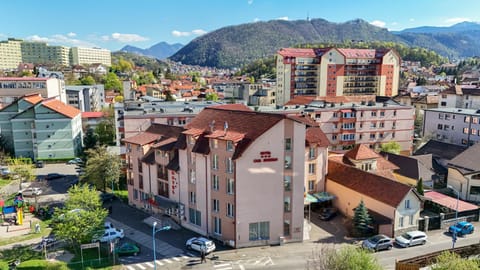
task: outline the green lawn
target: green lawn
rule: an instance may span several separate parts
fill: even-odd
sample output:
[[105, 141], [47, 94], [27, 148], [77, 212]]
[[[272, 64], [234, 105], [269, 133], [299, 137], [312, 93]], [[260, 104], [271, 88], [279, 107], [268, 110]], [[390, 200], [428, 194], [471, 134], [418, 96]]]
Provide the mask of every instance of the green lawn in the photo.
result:
[[7, 179], [0, 178], [0, 187], [1, 189], [4, 185], [5, 186], [11, 182], [11, 180]]
[[51, 228], [48, 228], [46, 223], [42, 221], [40, 221], [41, 229], [41, 233], [35, 233], [34, 234], [33, 229], [27, 234], [19, 236], [6, 238], [0, 238], [0, 246], [11, 244], [28, 240], [36, 238], [40, 238], [43, 236], [47, 236], [51, 233]]

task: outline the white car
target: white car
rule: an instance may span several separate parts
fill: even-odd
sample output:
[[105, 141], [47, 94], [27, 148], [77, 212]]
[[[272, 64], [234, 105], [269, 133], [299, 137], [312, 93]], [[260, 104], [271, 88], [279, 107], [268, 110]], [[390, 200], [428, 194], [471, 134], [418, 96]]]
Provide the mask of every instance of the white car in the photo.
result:
[[206, 238], [202, 237], [194, 237], [187, 240], [186, 245], [187, 249], [191, 249], [200, 252], [204, 250], [206, 254], [213, 252], [216, 248], [215, 243], [212, 241]]
[[96, 241], [104, 242], [108, 242], [113, 241], [117, 239], [123, 239], [124, 237], [124, 233], [123, 229], [114, 229], [116, 228], [112, 229], [105, 230], [105, 233], [99, 238], [94, 240]]
[[412, 231], [402, 234], [402, 235], [395, 238], [395, 243], [398, 245], [402, 247], [407, 247], [417, 245], [422, 245], [426, 244], [427, 239], [427, 235], [424, 232], [420, 231]]
[[26, 197], [33, 196], [37, 196], [41, 194], [42, 194], [42, 190], [40, 188], [34, 187], [29, 187], [20, 191], [21, 194]]

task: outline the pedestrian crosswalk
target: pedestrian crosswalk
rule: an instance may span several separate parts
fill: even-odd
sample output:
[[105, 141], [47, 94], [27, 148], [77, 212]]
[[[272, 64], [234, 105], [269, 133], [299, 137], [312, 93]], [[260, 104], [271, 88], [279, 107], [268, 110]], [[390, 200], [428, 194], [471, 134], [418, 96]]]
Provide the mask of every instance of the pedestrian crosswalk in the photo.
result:
[[[182, 254], [172, 257], [159, 259], [154, 262], [153, 261], [143, 262], [134, 262], [126, 258], [122, 258], [121, 260], [124, 265], [124, 269], [129, 270], [149, 270], [154, 268], [154, 263], [158, 267], [171, 265], [175, 266], [174, 263], [188, 262], [192, 258], [198, 259], [198, 256], [194, 255], [190, 253]], [[265, 256], [261, 257], [239, 260], [233, 261], [213, 261], [211, 270], [244, 270], [249, 268], [249, 266], [253, 266], [257, 267], [262, 266], [271, 266], [275, 265], [271, 257]]]

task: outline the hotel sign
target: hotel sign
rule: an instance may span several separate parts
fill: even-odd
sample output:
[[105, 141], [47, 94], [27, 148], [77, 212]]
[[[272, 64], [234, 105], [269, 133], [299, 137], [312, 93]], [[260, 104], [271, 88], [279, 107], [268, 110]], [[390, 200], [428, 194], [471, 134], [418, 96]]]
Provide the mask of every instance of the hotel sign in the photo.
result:
[[269, 151], [263, 151], [258, 154], [260, 154], [260, 158], [257, 158], [253, 160], [254, 163], [269, 162], [273, 162], [278, 161], [278, 158], [274, 157], [271, 156], [271, 152]]

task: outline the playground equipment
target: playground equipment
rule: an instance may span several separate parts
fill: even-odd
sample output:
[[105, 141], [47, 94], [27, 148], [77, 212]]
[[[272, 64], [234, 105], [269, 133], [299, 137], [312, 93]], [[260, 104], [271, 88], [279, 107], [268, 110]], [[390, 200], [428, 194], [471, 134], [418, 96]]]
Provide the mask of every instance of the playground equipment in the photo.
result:
[[23, 223], [23, 219], [24, 215], [23, 211], [24, 201], [23, 197], [21, 193], [19, 193], [14, 197], [13, 201], [13, 205], [9, 206], [5, 206], [5, 202], [4, 201], [0, 201], [0, 206], [2, 206], [2, 214], [4, 219], [6, 219], [7, 215], [15, 214], [13, 216], [13, 223], [16, 225], [22, 225]]

